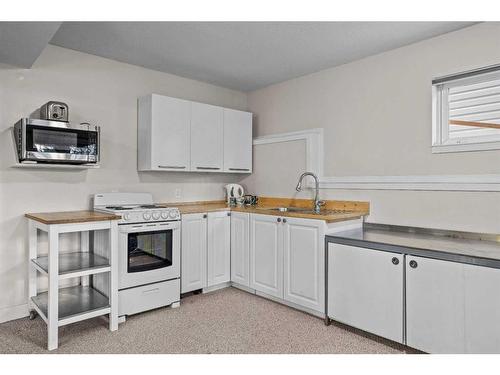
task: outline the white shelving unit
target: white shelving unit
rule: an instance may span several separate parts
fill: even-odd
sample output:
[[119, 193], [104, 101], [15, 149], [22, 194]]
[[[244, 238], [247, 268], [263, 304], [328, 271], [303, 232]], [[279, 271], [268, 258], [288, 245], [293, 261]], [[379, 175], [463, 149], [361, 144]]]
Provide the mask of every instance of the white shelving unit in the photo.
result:
[[[35, 218], [29, 217], [29, 298], [30, 316], [35, 317], [34, 311], [46, 322], [48, 329], [48, 350], [55, 350], [58, 346], [58, 328], [65, 325], [103, 315], [109, 315], [109, 328], [112, 332], [118, 329], [117, 247], [118, 226], [116, 220], [91, 221], [72, 223], [61, 223], [53, 224], [39, 221]], [[59, 234], [71, 232], [80, 232], [80, 252], [59, 253]], [[48, 233], [48, 255], [38, 255], [38, 230]], [[40, 293], [37, 288], [38, 273], [48, 277], [48, 290]], [[60, 281], [66, 279], [77, 279], [74, 286], [59, 288]], [[94, 242], [90, 243], [90, 233]]]

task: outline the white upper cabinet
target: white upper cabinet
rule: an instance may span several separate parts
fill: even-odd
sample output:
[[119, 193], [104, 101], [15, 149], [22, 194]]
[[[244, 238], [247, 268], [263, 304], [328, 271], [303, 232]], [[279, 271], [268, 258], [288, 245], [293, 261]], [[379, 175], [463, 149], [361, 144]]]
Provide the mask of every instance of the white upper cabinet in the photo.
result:
[[205, 104], [193, 102], [191, 106], [191, 171], [210, 172], [221, 172], [223, 168], [223, 108]]
[[224, 108], [224, 171], [235, 173], [252, 173], [252, 113]]
[[154, 94], [152, 94], [138, 99], [138, 171], [170, 171], [203, 172], [248, 173], [252, 172], [252, 117], [251, 113]]
[[186, 171], [190, 169], [190, 109], [191, 105], [189, 101], [154, 94], [139, 98], [138, 117], [138, 170]]

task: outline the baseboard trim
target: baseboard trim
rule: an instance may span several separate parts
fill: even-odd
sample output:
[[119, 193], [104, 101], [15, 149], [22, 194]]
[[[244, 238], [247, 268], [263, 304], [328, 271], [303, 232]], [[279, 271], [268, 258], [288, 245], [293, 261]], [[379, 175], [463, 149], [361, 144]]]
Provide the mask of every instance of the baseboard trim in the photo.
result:
[[22, 318], [27, 317], [29, 314], [28, 304], [21, 304], [23, 305], [19, 305], [0, 309], [0, 323], [2, 323]]
[[325, 315], [324, 312], [321, 312], [305, 307], [299, 305], [291, 302], [286, 301], [280, 298], [273, 296], [270, 295], [266, 293], [258, 291], [255, 292], [256, 295], [273, 301], [294, 309], [297, 310], [304, 312], [322, 319], [324, 319]]
[[226, 288], [231, 286], [231, 282], [229, 281], [230, 282], [226, 282], [208, 287], [202, 289], [202, 292], [203, 294], [208, 293], [221, 289]]
[[250, 288], [251, 287], [246, 286], [233, 282], [232, 283], [232, 287], [236, 288], [251, 294], [255, 294], [256, 292], [255, 290]]
[[233, 282], [232, 287], [239, 289], [248, 293], [256, 295], [263, 298], [271, 300], [275, 302], [297, 310], [301, 311], [319, 318], [324, 319], [325, 315], [324, 312], [321, 312], [305, 307], [299, 305], [291, 302], [286, 301], [280, 298], [276, 297], [270, 295], [256, 290], [249, 287], [238, 284]]

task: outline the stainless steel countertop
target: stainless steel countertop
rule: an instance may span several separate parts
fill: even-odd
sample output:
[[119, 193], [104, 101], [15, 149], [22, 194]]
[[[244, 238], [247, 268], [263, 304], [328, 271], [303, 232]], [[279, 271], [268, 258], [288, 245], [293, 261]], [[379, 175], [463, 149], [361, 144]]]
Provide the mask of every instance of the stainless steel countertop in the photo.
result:
[[461, 232], [394, 226], [379, 224], [365, 224], [363, 228], [335, 233], [327, 236], [325, 241], [392, 252], [445, 260], [491, 267], [500, 268], [500, 235]]

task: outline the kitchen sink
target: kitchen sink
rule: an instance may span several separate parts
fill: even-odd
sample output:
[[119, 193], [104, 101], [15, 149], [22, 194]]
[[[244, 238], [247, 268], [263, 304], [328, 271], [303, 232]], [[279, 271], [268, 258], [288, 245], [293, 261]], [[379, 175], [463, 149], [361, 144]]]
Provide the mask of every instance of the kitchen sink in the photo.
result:
[[268, 211], [286, 212], [295, 213], [317, 214], [322, 215], [345, 214], [355, 212], [350, 210], [330, 209], [323, 209], [318, 213], [314, 212], [314, 210], [310, 208], [298, 207], [260, 207], [257, 209]]
[[313, 210], [309, 208], [297, 207], [259, 207], [256, 209], [268, 211], [289, 212], [313, 212]]
[[297, 207], [278, 207], [274, 208], [270, 208], [270, 210], [282, 212], [306, 212], [313, 211], [309, 208]]

